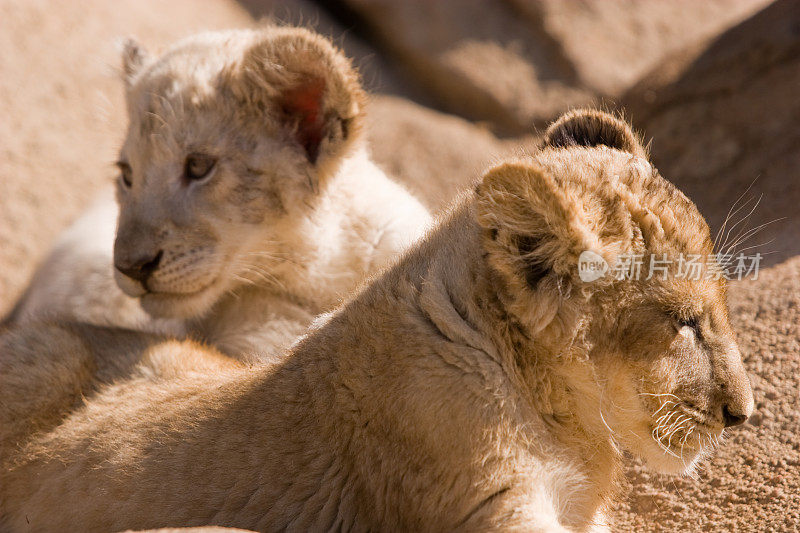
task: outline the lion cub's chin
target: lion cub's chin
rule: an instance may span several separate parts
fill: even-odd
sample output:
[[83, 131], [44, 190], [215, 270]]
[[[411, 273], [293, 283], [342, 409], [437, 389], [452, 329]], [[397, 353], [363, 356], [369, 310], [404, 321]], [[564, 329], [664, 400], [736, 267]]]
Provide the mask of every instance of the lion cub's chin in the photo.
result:
[[188, 294], [162, 293], [146, 293], [140, 297], [141, 306], [151, 316], [157, 318], [176, 318], [189, 319], [203, 316], [221, 297], [225, 291], [223, 284], [217, 283], [197, 292]]
[[695, 441], [692, 446], [686, 445], [682, 446], [673, 444], [668, 447], [663, 447], [649, 434], [642, 437], [637, 446], [632, 446], [630, 451], [644, 461], [649, 468], [661, 474], [678, 475], [691, 475], [703, 457], [704, 452], [713, 448], [710, 443], [708, 447], [698, 448]]

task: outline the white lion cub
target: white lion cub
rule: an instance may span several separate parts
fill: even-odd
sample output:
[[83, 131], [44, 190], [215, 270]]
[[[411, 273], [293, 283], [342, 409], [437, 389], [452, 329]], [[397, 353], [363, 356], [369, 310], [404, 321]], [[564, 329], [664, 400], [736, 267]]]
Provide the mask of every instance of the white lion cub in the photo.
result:
[[211, 343], [230, 355], [278, 353], [303, 331], [314, 315], [333, 306], [363, 278], [376, 271], [423, 232], [431, 217], [422, 205], [371, 162], [362, 133], [366, 97], [350, 61], [325, 38], [300, 28], [270, 27], [259, 29], [200, 34], [179, 43], [154, 60], [131, 40], [125, 45], [123, 60], [129, 127], [119, 158], [117, 239], [113, 241], [117, 209], [110, 200], [99, 204], [65, 234], [40, 269], [11, 317], [19, 322], [48, 317], [191, 336]]

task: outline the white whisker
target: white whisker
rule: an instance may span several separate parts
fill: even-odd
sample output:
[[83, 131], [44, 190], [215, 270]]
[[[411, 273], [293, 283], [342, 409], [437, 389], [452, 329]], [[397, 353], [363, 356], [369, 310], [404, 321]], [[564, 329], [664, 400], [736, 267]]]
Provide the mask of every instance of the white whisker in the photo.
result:
[[[720, 246], [721, 249], [725, 249], [727, 244], [731, 238], [731, 234], [736, 227], [745, 222], [751, 216], [758, 206], [763, 198], [763, 194], [761, 194], [753, 206], [747, 214], [729, 228], [725, 234], [725, 238], [723, 242]], [[749, 203], [749, 199], [747, 202], [740, 207], [740, 209]]]
[[[722, 225], [721, 226], [716, 235], [713, 244], [713, 249], [718, 251], [718, 241], [724, 233], [726, 227], [732, 216], [733, 216], [742, 208], [736, 209], [737, 204], [745, 197], [760, 176], [756, 176], [741, 195], [736, 200], [731, 206]], [[750, 201], [748, 200], [742, 207]]]

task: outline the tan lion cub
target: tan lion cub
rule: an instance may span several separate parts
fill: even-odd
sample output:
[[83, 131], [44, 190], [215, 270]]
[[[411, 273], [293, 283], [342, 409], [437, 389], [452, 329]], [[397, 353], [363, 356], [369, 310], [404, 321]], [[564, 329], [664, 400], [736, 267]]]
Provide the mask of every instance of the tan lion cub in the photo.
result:
[[[431, 218], [419, 202], [371, 163], [362, 133], [365, 97], [351, 63], [323, 37], [303, 29], [271, 27], [260, 30], [202, 34], [176, 44], [159, 58], [150, 59], [138, 45], [129, 42], [123, 56], [130, 127], [119, 157], [120, 176], [118, 182], [119, 219], [113, 259], [117, 281], [128, 297], [113, 285], [111, 254], [117, 210], [111, 201], [99, 205], [67, 232], [43, 266], [14, 314], [22, 322], [37, 318], [75, 319], [92, 323], [190, 335], [211, 342], [230, 355], [277, 352], [303, 331], [314, 315], [333, 306], [365, 276], [376, 271], [420, 234]], [[181, 319], [169, 321], [150, 319], [140, 307], [155, 317]]]
[[[641, 145], [625, 123], [599, 112], [572, 112], [550, 127], [541, 152], [494, 167], [404, 259], [343, 306], [315, 324], [281, 364], [254, 370], [242, 369], [195, 345], [145, 345], [132, 334], [72, 327], [31, 329], [5, 335], [0, 346], [0, 430], [3, 458], [0, 481], [1, 524], [8, 530], [96, 531], [215, 524], [269, 531], [487, 531], [584, 531], [601, 528], [625, 449], [664, 472], [686, 472], [713, 447], [725, 427], [743, 423], [753, 408], [752, 393], [726, 313], [725, 280], [668, 276], [580, 279], [577, 260], [586, 249], [611, 263], [622, 254], [712, 254], [708, 227], [694, 205], [647, 162]], [[127, 370], [116, 366], [140, 351], [147, 360]], [[109, 380], [114, 373], [129, 375], [103, 386], [92, 380]]]

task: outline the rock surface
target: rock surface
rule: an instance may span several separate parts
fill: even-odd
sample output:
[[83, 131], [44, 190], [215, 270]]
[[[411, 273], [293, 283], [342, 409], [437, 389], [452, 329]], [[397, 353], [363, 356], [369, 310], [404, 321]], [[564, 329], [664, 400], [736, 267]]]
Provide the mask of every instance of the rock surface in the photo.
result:
[[702, 36], [718, 32], [763, 5], [766, 0], [715, 0], [707, 2], [646, 0], [565, 2], [558, 0], [438, 0], [434, 2], [399, 2], [392, 0], [345, 0], [330, 3], [344, 7], [345, 17], [362, 24], [376, 46], [404, 67], [407, 73], [429, 92], [441, 108], [473, 120], [487, 120], [496, 131], [507, 134], [527, 133], [532, 124], [542, 125], [570, 107], [591, 102], [602, 96], [616, 97], [663, 56]]
[[385, 96], [373, 97], [368, 116], [368, 133], [374, 160], [389, 174], [405, 185], [433, 210], [439, 210], [448, 204], [458, 191], [466, 187], [497, 158], [520, 149], [525, 144], [533, 144], [534, 138], [502, 142], [486, 130], [461, 118], [436, 112], [403, 99]]
[[740, 229], [775, 221], [740, 247], [773, 241], [752, 251], [773, 254], [765, 256], [766, 263], [771, 264], [800, 253], [799, 223], [800, 185], [800, 21], [800, 6], [794, 0], [781, 0], [716, 38], [702, 42], [670, 58], [635, 86], [623, 101], [636, 126], [652, 139], [652, 154], [656, 166], [694, 200], [708, 219], [713, 231], [721, 227], [732, 205], [752, 185], [745, 197], [751, 203], [731, 217], [734, 222], [746, 215], [761, 194], [764, 198], [749, 218], [730, 233], [729, 243]]
[[714, 35], [753, 13], [768, 2], [764, 0], [715, 0], [700, 2], [692, 0], [674, 0], [665, 2], [660, 0], [591, 0], [580, 2], [566, 2], [559, 0], [508, 0], [533, 22], [543, 26], [554, 41], [558, 42], [565, 58], [573, 65], [581, 82], [601, 94], [613, 96], [621, 94], [666, 55], [708, 35]]

